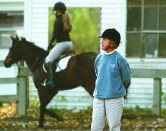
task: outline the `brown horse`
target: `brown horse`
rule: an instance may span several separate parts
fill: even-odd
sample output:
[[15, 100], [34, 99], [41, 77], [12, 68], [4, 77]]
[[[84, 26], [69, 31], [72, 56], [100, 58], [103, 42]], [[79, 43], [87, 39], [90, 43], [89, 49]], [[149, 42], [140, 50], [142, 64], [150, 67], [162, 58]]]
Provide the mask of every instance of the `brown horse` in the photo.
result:
[[40, 103], [40, 112], [39, 127], [43, 127], [44, 121], [44, 114], [47, 114], [54, 118], [59, 119], [57, 120], [62, 120], [63, 118], [55, 113], [52, 112], [47, 109], [46, 108], [47, 105], [58, 92], [60, 90], [66, 90], [74, 88], [81, 86], [92, 96], [94, 89], [96, 76], [93, 68], [95, 57], [96, 59], [97, 54], [90, 52], [74, 55], [69, 59], [66, 69], [62, 70], [58, 72], [55, 72], [55, 88], [52, 89], [44, 87], [42, 84], [47, 77], [47, 73], [45, 73], [42, 66], [46, 56], [48, 55], [48, 52], [38, 47], [24, 38], [19, 39], [17, 35], [16, 38], [11, 37], [12, 41], [12, 45], [6, 58], [4, 62], [5, 67], [11, 67], [11, 65], [18, 62], [19, 61], [24, 60], [28, 66], [32, 73], [33, 79], [38, 92]]

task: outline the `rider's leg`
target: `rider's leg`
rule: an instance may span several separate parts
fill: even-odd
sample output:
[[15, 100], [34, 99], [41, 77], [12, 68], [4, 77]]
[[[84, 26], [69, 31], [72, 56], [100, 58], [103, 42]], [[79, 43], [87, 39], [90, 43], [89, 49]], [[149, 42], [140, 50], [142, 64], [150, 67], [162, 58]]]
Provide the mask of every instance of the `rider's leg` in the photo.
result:
[[54, 71], [53, 67], [54, 67], [52, 62], [47, 62], [49, 63], [45, 63], [45, 66], [48, 73], [48, 79], [46, 81], [46, 86], [50, 87], [54, 87]]
[[62, 54], [67, 51], [73, 50], [72, 49], [72, 42], [70, 41], [66, 41], [68, 42], [61, 42], [56, 44], [50, 52], [48, 56], [46, 58], [46, 63], [49, 62], [53, 62]]
[[[63, 53], [63, 52], [68, 51], [72, 49], [72, 42], [69, 41], [68, 43], [68, 41], [66, 42], [57, 43], [50, 52], [48, 56], [46, 57], [45, 64], [47, 66], [46, 69], [48, 73], [49, 76], [47, 81], [46, 82], [46, 86], [51, 87], [49, 86], [53, 87], [54, 85], [54, 79], [55, 81], [54, 74], [53, 76], [56, 67], [52, 65], [55, 65], [52, 63], [56, 62], [57, 58]], [[54, 63], [56, 64], [58, 63]]]

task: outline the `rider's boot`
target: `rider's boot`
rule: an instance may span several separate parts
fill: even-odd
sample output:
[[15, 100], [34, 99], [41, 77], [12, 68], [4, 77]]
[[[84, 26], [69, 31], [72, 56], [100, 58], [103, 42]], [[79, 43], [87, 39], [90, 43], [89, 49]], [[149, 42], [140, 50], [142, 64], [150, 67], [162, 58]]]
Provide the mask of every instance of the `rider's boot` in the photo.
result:
[[46, 69], [48, 73], [48, 80], [47, 78], [45, 85], [46, 83], [46, 87], [51, 87], [51, 88], [55, 86], [54, 81], [54, 73], [55, 75], [53, 67], [55, 66], [53, 66], [54, 64], [50, 62], [46, 63], [45, 62]]

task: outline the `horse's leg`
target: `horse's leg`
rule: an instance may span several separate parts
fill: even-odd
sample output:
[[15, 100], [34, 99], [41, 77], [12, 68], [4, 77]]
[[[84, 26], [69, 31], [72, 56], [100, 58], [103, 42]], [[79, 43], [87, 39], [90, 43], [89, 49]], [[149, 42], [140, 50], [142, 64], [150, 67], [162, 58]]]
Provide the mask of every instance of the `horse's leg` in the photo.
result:
[[40, 114], [39, 123], [38, 127], [43, 127], [44, 121], [44, 115], [46, 107], [47, 106], [45, 106], [41, 104], [40, 107]]
[[47, 104], [52, 100], [50, 99], [46, 99], [48, 100], [46, 104], [44, 102], [43, 106], [41, 103], [40, 110], [40, 116], [39, 123], [39, 127], [43, 127], [44, 123], [44, 115], [46, 114], [52, 117], [57, 119], [58, 120], [63, 120], [63, 117], [58, 115], [57, 113], [50, 111], [46, 109]]
[[63, 119], [63, 117], [54, 112], [51, 111], [46, 109], [45, 112], [46, 114], [52, 117], [58, 119], [56, 120], [62, 121]]
[[38, 91], [40, 102], [41, 106], [40, 104], [40, 116], [39, 123], [39, 127], [43, 127], [44, 123], [44, 115], [45, 113], [49, 115], [54, 118], [59, 119], [57, 120], [62, 120], [62, 117], [59, 116], [55, 113], [47, 110], [46, 107], [48, 104], [52, 99], [55, 95], [56, 93], [57, 95], [58, 91], [52, 91], [44, 90], [44, 88], [39, 90]]
[[[44, 90], [40, 89], [39, 88], [38, 92], [40, 103], [40, 111], [39, 124], [38, 126], [41, 127], [43, 127], [44, 123], [44, 116], [47, 104], [46, 103], [43, 97], [44, 95], [45, 97], [44, 92]], [[48, 101], [48, 103], [49, 103], [49, 102]]]

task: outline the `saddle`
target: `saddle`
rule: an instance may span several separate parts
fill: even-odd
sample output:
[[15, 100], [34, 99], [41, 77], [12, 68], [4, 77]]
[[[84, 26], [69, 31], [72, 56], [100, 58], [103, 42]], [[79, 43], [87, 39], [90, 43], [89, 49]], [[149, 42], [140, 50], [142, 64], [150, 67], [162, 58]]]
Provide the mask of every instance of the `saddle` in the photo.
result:
[[[61, 70], [62, 70], [60, 66], [59, 65], [59, 61], [64, 58], [70, 56], [74, 55], [75, 53], [75, 51], [71, 50], [69, 51], [68, 51], [61, 55], [55, 60], [53, 64], [54, 65], [54, 69], [56, 72], [57, 67]], [[43, 64], [43, 69], [46, 73], [47, 72], [46, 67], [44, 62]]]
[[75, 54], [75, 51], [73, 50], [69, 50], [71, 51], [68, 51], [63, 54], [59, 56], [57, 60], [55, 60], [55, 62], [60, 60], [65, 57], [70, 56]]

